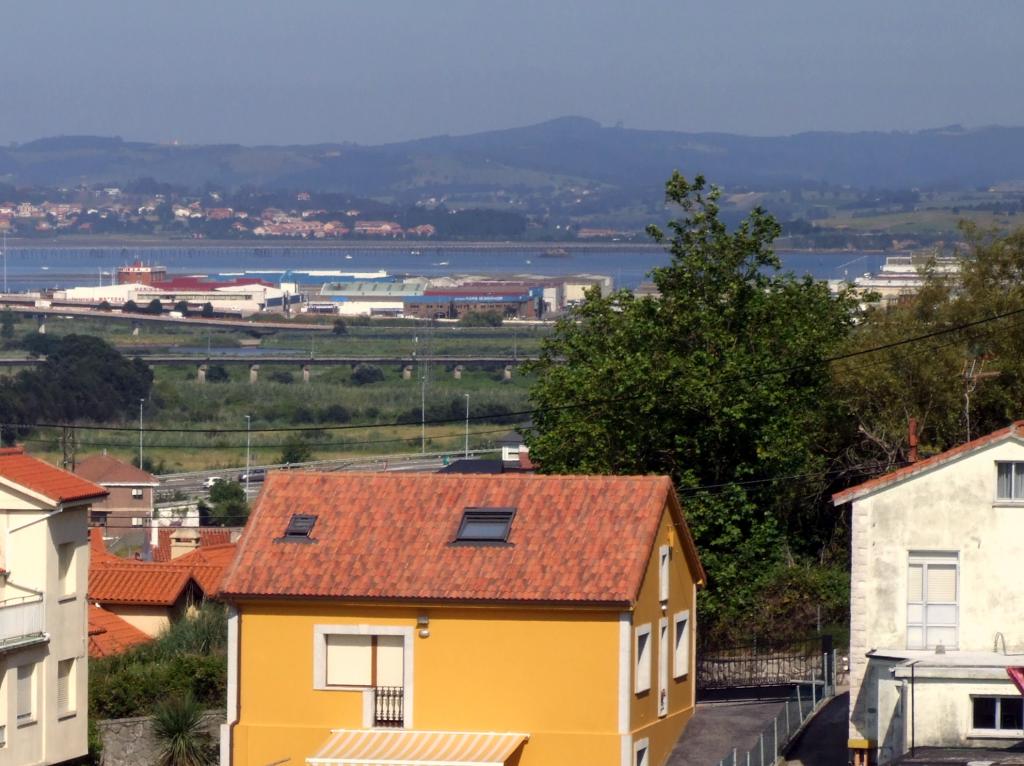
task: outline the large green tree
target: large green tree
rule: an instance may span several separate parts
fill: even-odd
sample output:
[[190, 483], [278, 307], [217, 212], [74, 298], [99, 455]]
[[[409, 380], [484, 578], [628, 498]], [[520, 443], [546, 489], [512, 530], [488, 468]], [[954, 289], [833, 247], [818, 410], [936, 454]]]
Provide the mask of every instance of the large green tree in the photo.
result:
[[772, 216], [757, 208], [732, 232], [719, 218], [719, 191], [699, 176], [691, 183], [676, 172], [666, 185], [667, 201], [681, 211], [681, 218], [668, 223], [668, 234], [652, 226], [649, 233], [671, 253], [671, 264], [652, 273], [658, 297], [636, 297], [624, 290], [603, 297], [595, 289], [572, 315], [558, 322], [534, 367], [540, 378], [531, 393], [536, 410], [528, 440], [532, 455], [546, 473], [670, 474], [677, 486], [711, 582], [702, 606], [706, 626], [725, 632], [729, 616], [749, 608], [776, 563], [801, 553], [817, 555], [833, 541], [835, 518], [821, 501], [836, 450], [833, 421], [836, 410], [824, 361], [844, 339], [854, 318], [852, 298], [831, 296], [824, 283], [783, 273], [771, 245], [780, 230]]

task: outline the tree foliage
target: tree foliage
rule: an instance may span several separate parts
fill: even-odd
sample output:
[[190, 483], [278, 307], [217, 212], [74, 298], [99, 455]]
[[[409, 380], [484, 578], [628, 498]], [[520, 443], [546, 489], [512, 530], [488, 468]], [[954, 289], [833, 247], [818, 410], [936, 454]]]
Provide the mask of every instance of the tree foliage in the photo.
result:
[[312, 449], [302, 436], [301, 434], [293, 433], [286, 438], [283, 444], [281, 454], [277, 462], [284, 464], [293, 464], [309, 462], [313, 459], [313, 454]]
[[203, 503], [200, 513], [206, 523], [215, 526], [243, 526], [249, 515], [249, 507], [244, 489], [240, 483], [232, 481], [220, 481], [213, 484], [209, 493], [209, 504]]
[[668, 474], [676, 483], [711, 582], [701, 612], [708, 628], [725, 630], [728, 616], [747, 610], [755, 600], [761, 572], [792, 554], [820, 555], [836, 535], [835, 516], [821, 518], [816, 501], [828, 485], [829, 455], [835, 452], [831, 390], [827, 372], [820, 363], [843, 341], [853, 317], [851, 297], [833, 298], [824, 284], [782, 273], [771, 245], [780, 228], [770, 215], [757, 208], [732, 232], [719, 218], [719, 191], [698, 177], [691, 183], [677, 173], [666, 183], [667, 200], [682, 211], [683, 218], [670, 222], [668, 235], [652, 227], [649, 232], [670, 251], [671, 264], [651, 274], [661, 296], [638, 298], [623, 290], [604, 297], [594, 288], [572, 316], [558, 322], [534, 366], [540, 378], [531, 393], [536, 412], [528, 440], [532, 456], [547, 473]]
[[[35, 369], [24, 370], [14, 377], [0, 380], [0, 422], [8, 424], [103, 422], [119, 421], [131, 417], [137, 410], [139, 399], [148, 397], [153, 379], [152, 371], [138, 358], [128, 359], [102, 339], [90, 336], [72, 334], [55, 339], [33, 333], [25, 337], [31, 348], [47, 356]], [[14, 429], [5, 426], [4, 436], [8, 441], [15, 436]]]

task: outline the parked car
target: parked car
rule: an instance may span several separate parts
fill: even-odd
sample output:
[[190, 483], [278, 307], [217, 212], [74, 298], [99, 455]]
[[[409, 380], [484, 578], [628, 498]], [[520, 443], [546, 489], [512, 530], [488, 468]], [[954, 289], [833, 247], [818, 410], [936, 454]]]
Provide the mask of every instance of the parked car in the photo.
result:
[[247, 480], [251, 483], [264, 481], [266, 477], [266, 469], [262, 468], [252, 468], [247, 473], [243, 471], [243, 472], [239, 474], [238, 481], [244, 484]]
[[213, 487], [217, 483], [225, 481], [224, 477], [218, 476], [211, 476], [206, 479], [203, 483], [203, 488], [209, 489]]

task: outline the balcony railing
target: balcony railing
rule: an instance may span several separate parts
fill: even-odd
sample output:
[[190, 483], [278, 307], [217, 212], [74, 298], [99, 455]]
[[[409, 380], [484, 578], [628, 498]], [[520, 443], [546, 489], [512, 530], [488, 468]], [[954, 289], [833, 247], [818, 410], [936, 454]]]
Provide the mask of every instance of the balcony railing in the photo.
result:
[[404, 726], [404, 687], [374, 687], [374, 727], [391, 727], [400, 728]]
[[0, 602], [0, 650], [10, 646], [28, 642], [34, 639], [44, 637], [44, 609], [43, 596], [36, 594], [27, 596], [9, 599]]

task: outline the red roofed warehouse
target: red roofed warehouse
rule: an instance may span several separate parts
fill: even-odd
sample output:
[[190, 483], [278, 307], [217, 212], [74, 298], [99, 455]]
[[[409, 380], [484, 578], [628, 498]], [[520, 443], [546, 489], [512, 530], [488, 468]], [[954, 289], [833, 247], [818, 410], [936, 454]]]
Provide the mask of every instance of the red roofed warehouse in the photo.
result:
[[671, 482], [663, 477], [570, 477], [523, 475], [279, 473], [269, 476], [220, 590], [233, 607], [229, 625], [229, 723], [223, 731], [222, 751], [238, 766], [288, 761], [295, 764], [468, 763], [530, 766], [662, 764], [694, 710], [694, 597], [705, 578]]

